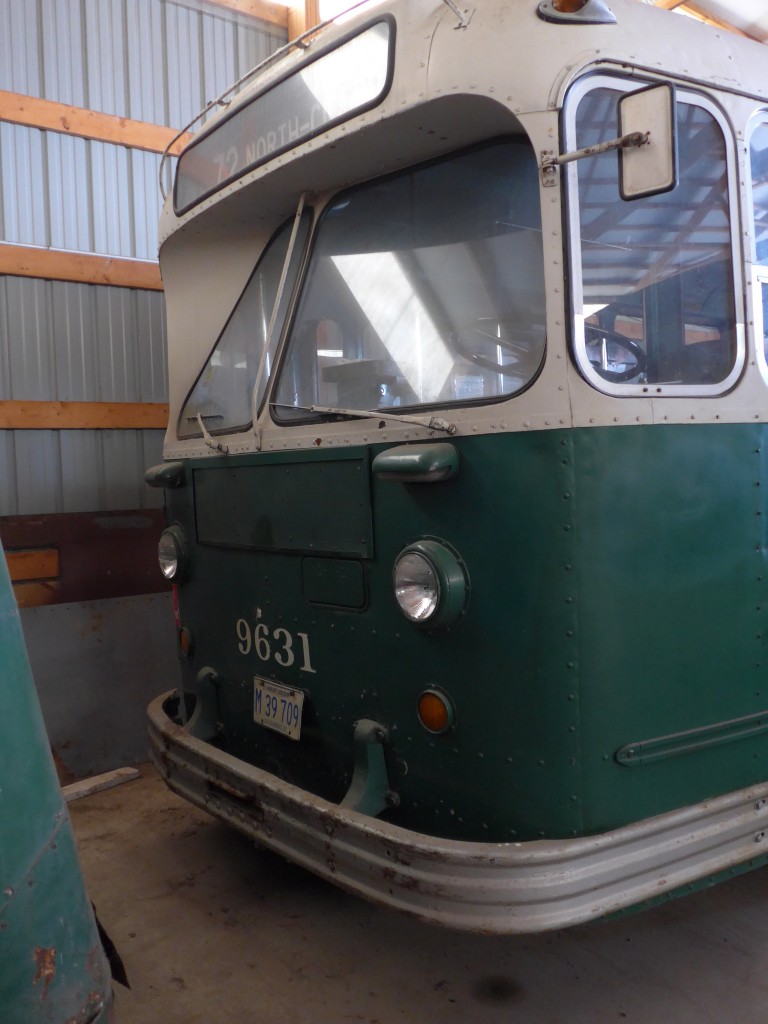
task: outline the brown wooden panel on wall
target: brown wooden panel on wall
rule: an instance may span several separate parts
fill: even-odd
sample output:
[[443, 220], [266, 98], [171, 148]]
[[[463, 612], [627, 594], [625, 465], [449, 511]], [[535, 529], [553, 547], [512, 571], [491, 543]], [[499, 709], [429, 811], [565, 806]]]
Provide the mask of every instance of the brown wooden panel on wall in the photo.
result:
[[319, 6], [319, 0], [303, 0], [303, 2], [294, 3], [288, 10], [288, 34], [289, 40], [295, 39], [308, 30], [319, 24], [321, 20]]
[[154, 261], [141, 260], [35, 247], [2, 242], [0, 246], [0, 274], [108, 286], [163, 291], [163, 286], [158, 264]]
[[14, 550], [6, 552], [6, 556], [10, 577], [13, 583], [47, 580], [58, 578], [60, 570], [58, 551], [54, 548], [31, 548], [20, 550]]
[[[176, 129], [147, 123], [36, 97], [0, 90], [0, 120], [31, 127], [152, 152], [164, 152], [178, 134]], [[192, 136], [186, 133], [174, 143], [169, 151], [176, 156]]]
[[[0, 534], [14, 585], [14, 591], [20, 607], [103, 599], [163, 592], [169, 588], [157, 565], [157, 542], [164, 526], [164, 512], [157, 509], [132, 511], [54, 514], [37, 516], [13, 516], [0, 518]], [[41, 574], [55, 568], [57, 573], [48, 577]]]
[[168, 404], [164, 403], [29, 401], [23, 400], [0, 400], [0, 429], [38, 430], [79, 429], [166, 429], [168, 421]]
[[263, 20], [281, 27], [286, 27], [288, 19], [288, 9], [281, 4], [264, 0], [212, 0], [212, 4], [258, 20]]

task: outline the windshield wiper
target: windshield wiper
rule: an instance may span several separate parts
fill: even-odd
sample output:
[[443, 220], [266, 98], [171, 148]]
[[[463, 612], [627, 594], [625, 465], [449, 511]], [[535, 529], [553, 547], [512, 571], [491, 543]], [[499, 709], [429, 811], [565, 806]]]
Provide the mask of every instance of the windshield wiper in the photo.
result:
[[[198, 412], [195, 418], [201, 430], [205, 444], [214, 450], [227, 455], [229, 450], [227, 445], [215, 439], [207, 429], [203, 421], [203, 414]], [[221, 414], [207, 414], [204, 418], [222, 418]]]
[[293, 405], [289, 406], [282, 406], [278, 403], [271, 403], [271, 407], [274, 409], [279, 407], [306, 412], [357, 418], [372, 419], [378, 419], [382, 421], [381, 426], [387, 421], [410, 424], [444, 432], [453, 436], [457, 430], [456, 425], [440, 417], [427, 417], [411, 416], [392, 413], [382, 410], [367, 410], [320, 406], [316, 405], [306, 406]]

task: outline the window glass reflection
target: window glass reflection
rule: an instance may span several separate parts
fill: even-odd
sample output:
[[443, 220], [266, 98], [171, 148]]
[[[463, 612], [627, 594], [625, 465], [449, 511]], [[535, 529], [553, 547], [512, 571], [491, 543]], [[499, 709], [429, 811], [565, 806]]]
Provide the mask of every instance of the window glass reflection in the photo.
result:
[[545, 342], [545, 304], [541, 231], [536, 160], [529, 146], [519, 141], [502, 141], [346, 192], [330, 205], [320, 223], [273, 403], [279, 419], [305, 418], [313, 406], [353, 411], [428, 406], [498, 398], [518, 391], [529, 383], [542, 362]]
[[[717, 122], [708, 111], [692, 103], [678, 102], [679, 185], [671, 192], [627, 201], [620, 199], [615, 151], [579, 161], [577, 169], [585, 351], [591, 370], [610, 384], [658, 384], [709, 385], [724, 381], [734, 367], [736, 355], [735, 315], [725, 139]], [[620, 91], [598, 87], [581, 98], [576, 117], [578, 149], [617, 137], [617, 102]]]

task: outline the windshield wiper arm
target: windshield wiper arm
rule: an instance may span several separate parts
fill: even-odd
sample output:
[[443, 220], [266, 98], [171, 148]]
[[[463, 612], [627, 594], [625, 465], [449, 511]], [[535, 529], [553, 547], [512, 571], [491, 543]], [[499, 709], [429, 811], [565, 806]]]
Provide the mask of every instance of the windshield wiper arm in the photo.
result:
[[[410, 424], [444, 432], [453, 436], [457, 430], [456, 425], [440, 417], [427, 417], [411, 416], [392, 413], [382, 410], [371, 410], [353, 409], [338, 407], [328, 407], [316, 405], [306, 406], [298, 406], [292, 405], [283, 407], [307, 412], [370, 419], [377, 419]], [[272, 403], [272, 408], [276, 408], [281, 403]]]
[[[198, 412], [195, 418], [203, 435], [204, 443], [215, 451], [227, 454], [229, 450], [227, 445], [215, 439], [207, 429], [203, 421], [203, 414]], [[221, 418], [218, 414], [207, 415], [206, 418]]]

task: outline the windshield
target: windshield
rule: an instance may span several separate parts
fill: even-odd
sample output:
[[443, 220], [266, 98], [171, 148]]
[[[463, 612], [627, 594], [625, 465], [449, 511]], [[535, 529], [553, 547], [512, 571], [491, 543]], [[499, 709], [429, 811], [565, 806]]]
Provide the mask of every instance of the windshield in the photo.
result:
[[[253, 391], [264, 351], [280, 280], [289, 245], [293, 221], [288, 221], [277, 233], [269, 244], [244, 290], [183, 408], [178, 427], [178, 437], [183, 438], [202, 436], [199, 417], [207, 431], [212, 434], [248, 429], [252, 422]], [[260, 383], [257, 407], [262, 401], [308, 234], [311, 215], [307, 213], [302, 216], [270, 340], [270, 345]]]
[[545, 348], [545, 302], [541, 230], [536, 159], [530, 146], [519, 140], [505, 140], [383, 179], [343, 194], [329, 206], [319, 226], [301, 296], [278, 378], [274, 403], [277, 419], [306, 418], [311, 407], [356, 410], [395, 409], [502, 398], [523, 389], [539, 370]]

